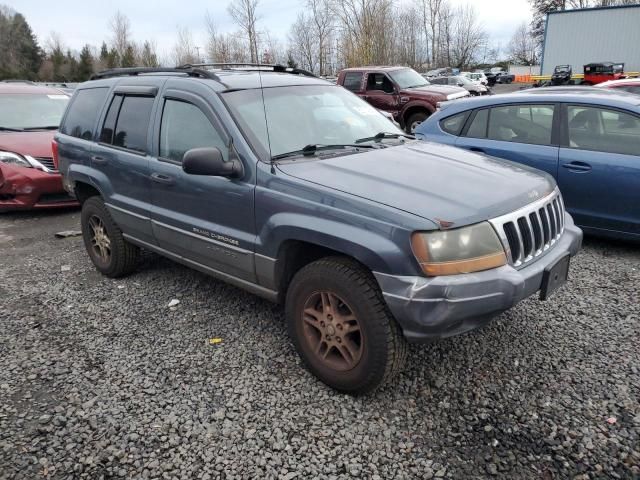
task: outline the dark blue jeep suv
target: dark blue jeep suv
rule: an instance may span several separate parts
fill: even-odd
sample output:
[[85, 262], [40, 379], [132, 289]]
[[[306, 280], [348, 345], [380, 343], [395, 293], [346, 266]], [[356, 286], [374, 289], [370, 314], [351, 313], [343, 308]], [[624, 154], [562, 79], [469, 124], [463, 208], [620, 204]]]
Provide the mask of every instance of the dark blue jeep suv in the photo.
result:
[[345, 392], [358, 393], [372, 390], [399, 371], [406, 356], [406, 340], [421, 341], [454, 335], [473, 329], [537, 291], [544, 300], [567, 279], [570, 257], [578, 251], [583, 235], [566, 212], [553, 177], [527, 167], [444, 146], [413, 140], [367, 103], [345, 89], [298, 70], [274, 66], [199, 65], [170, 69], [123, 69], [104, 72], [76, 89], [54, 144], [65, 188], [82, 202], [81, 228], [88, 253], [99, 272], [114, 278], [134, 271], [139, 248], [147, 249], [285, 305], [288, 328], [296, 348], [311, 371], [330, 386]]

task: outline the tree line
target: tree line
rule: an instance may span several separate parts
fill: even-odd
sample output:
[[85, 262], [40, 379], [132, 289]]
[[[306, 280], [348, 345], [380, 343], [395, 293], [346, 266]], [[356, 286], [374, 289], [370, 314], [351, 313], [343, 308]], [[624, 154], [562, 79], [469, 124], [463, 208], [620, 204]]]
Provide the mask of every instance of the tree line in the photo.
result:
[[341, 68], [366, 65], [407, 65], [422, 71], [436, 67], [473, 68], [511, 62], [523, 65], [536, 65], [540, 54], [546, 14], [554, 10], [635, 3], [639, 0], [529, 0], [533, 14], [532, 21], [518, 26], [506, 48], [493, 44], [474, 7], [468, 4], [454, 6], [451, 0], [305, 0], [297, 17], [284, 37], [274, 35], [262, 25], [263, 6], [260, 0], [229, 0], [226, 11], [238, 29], [232, 32], [220, 32], [215, 15], [207, 12], [202, 16], [207, 35], [206, 44], [199, 48], [193, 40], [192, 27], [178, 26], [174, 47], [161, 58], [153, 40], [134, 41], [130, 19], [117, 11], [107, 24], [110, 35], [100, 46], [85, 45], [78, 53], [65, 46], [60, 35], [53, 32], [41, 45], [23, 15], [0, 4], [0, 79], [16, 78], [60, 82], [84, 81], [97, 71], [117, 67], [175, 65], [199, 63], [204, 61], [224, 63], [277, 63], [300, 67], [321, 75], [335, 75]]

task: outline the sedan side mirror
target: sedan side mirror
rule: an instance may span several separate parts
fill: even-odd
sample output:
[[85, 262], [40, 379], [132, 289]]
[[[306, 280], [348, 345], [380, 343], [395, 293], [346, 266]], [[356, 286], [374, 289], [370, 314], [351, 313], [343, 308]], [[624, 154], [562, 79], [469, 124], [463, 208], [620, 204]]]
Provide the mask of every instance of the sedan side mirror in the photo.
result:
[[239, 160], [235, 159], [228, 161], [224, 161], [222, 153], [217, 147], [207, 147], [203, 148], [195, 148], [187, 151], [183, 156], [182, 167], [185, 173], [193, 175], [216, 176], [235, 178], [242, 176], [243, 170], [242, 164]]
[[459, 82], [458, 81], [457, 86], [462, 87], [464, 86], [464, 83], [463, 82]]

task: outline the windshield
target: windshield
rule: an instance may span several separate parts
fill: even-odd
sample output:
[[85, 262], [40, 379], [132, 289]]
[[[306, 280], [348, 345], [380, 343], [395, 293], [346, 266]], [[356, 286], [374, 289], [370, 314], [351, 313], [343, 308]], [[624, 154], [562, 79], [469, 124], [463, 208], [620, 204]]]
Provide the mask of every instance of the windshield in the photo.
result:
[[343, 145], [354, 144], [356, 140], [377, 135], [381, 132], [403, 135], [403, 132], [377, 110], [341, 86], [325, 85], [313, 85], [311, 86], [293, 86], [243, 90], [224, 93], [223, 98], [254, 148], [273, 157], [301, 149], [308, 145]]
[[414, 70], [409, 68], [404, 69], [391, 71], [390, 70], [389, 75], [394, 81], [401, 89], [417, 87], [428, 85], [430, 83], [426, 80], [418, 73]]
[[0, 94], [0, 127], [15, 129], [32, 129], [57, 127], [59, 125], [69, 99], [68, 95], [60, 94]]

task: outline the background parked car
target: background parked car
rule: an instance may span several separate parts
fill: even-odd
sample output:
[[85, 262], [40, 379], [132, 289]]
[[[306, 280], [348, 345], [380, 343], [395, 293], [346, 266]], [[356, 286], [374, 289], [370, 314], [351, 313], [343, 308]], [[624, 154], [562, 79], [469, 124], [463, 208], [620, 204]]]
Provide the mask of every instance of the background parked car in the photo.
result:
[[626, 79], [614, 80], [604, 82], [594, 86], [596, 88], [602, 88], [613, 89], [619, 91], [624, 91], [637, 94], [640, 94], [640, 78], [630, 78]]
[[22, 83], [0, 83], [0, 211], [23, 209], [42, 209], [77, 205], [76, 201], [64, 191], [60, 175], [57, 172], [52, 153], [52, 139], [66, 107], [69, 97], [58, 89], [40, 87]]
[[419, 138], [448, 144], [529, 165], [547, 172], [556, 178], [564, 198], [567, 209], [587, 232], [615, 237], [640, 240], [640, 104], [634, 95], [602, 89], [573, 87], [549, 87], [452, 103], [443, 105], [441, 110], [418, 128], [416, 133]]
[[413, 133], [418, 125], [436, 111], [438, 103], [457, 99], [469, 96], [469, 92], [460, 87], [433, 85], [413, 69], [405, 67], [363, 67], [347, 69], [340, 72], [337, 83], [364, 99], [377, 109], [390, 112], [407, 133]]
[[435, 85], [446, 85], [462, 87], [468, 91], [472, 96], [485, 95], [490, 93], [488, 88], [478, 83], [476, 83], [464, 76], [460, 75], [456, 76], [452, 76], [440, 77], [432, 79], [431, 83]]
[[479, 83], [485, 86], [488, 86], [488, 81], [486, 75], [482, 72], [462, 72], [459, 74], [468, 78], [472, 81]]

